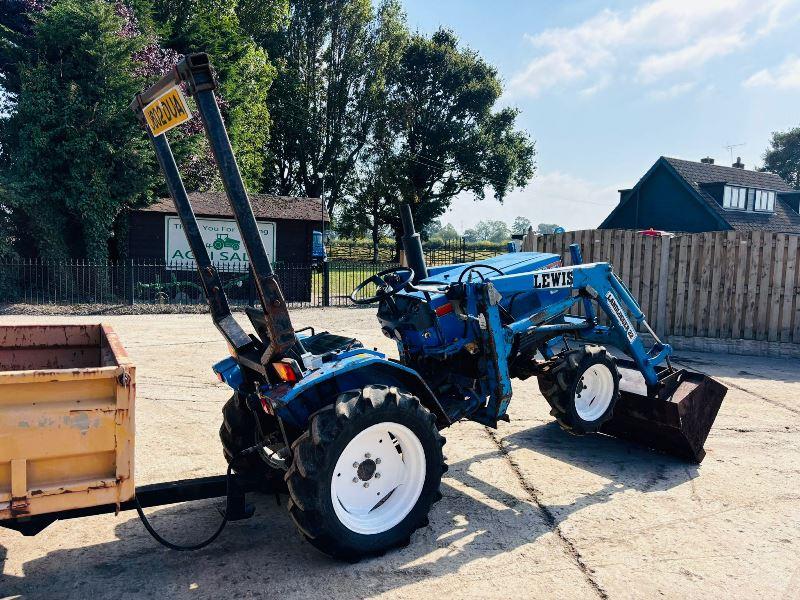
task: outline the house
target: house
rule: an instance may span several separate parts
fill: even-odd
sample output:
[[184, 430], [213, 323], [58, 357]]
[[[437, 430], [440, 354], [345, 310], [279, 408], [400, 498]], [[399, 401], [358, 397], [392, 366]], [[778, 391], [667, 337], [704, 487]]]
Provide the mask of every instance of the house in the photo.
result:
[[[323, 218], [327, 229], [329, 218], [319, 199], [251, 194], [250, 200], [267, 253], [272, 261], [288, 263], [303, 263], [311, 261], [313, 232], [322, 229]], [[192, 260], [182, 227], [172, 200], [167, 197], [145, 208], [131, 211], [128, 219], [127, 254], [128, 258], [162, 261], [169, 263]], [[189, 198], [212, 261], [223, 270], [228, 267], [235, 271], [247, 266], [247, 260], [229, 202], [224, 192], [189, 193]]]
[[800, 233], [800, 191], [794, 190], [776, 174], [745, 169], [739, 158], [731, 167], [714, 164], [714, 159], [705, 158], [698, 162], [661, 156], [632, 189], [620, 190], [620, 202], [600, 225], [600, 229], [652, 229], [679, 232], [688, 232], [765, 230], [780, 233]]

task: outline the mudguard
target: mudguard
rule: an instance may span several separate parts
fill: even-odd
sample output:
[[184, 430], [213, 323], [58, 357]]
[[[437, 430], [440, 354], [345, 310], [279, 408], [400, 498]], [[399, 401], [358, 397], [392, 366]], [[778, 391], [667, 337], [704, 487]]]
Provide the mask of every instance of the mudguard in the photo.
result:
[[341, 393], [371, 385], [397, 386], [418, 397], [421, 403], [435, 415], [439, 429], [449, 426], [451, 422], [433, 393], [417, 372], [399, 363], [388, 359], [385, 354], [367, 349], [355, 349], [339, 354], [335, 360], [324, 364], [322, 368], [312, 371], [292, 386], [284, 385], [262, 388], [262, 403], [268, 411], [272, 411], [287, 424], [298, 429], [305, 429], [311, 415], [322, 408], [331, 404]]

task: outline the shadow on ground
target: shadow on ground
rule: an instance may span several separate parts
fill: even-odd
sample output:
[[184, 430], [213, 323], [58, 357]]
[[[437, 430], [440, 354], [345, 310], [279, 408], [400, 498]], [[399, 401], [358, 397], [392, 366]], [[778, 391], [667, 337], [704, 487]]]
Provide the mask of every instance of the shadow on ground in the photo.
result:
[[[603, 488], [565, 505], [538, 506], [471, 474], [470, 466], [484, 459], [498, 459], [500, 452], [492, 451], [452, 464], [442, 490], [445, 498], [434, 507], [430, 525], [413, 536], [410, 547], [354, 565], [339, 563], [319, 554], [297, 534], [283, 507], [277, 505], [274, 497], [254, 496], [257, 516], [247, 521], [230, 524], [219, 540], [199, 553], [173, 552], [156, 545], [135, 517], [115, 527], [116, 541], [92, 546], [52, 551], [44, 557], [24, 564], [24, 578], [4, 577], [0, 595], [20, 594], [23, 598], [46, 597], [206, 597], [262, 595], [269, 597], [363, 597], [393, 590], [418, 581], [454, 573], [473, 561], [500, 555], [536, 541], [576, 511], [608, 500], [620, 490], [635, 489], [644, 493], [670, 489], [696, 476], [696, 470], [677, 460], [603, 436], [576, 438], [565, 434], [554, 424], [542, 424], [503, 437], [502, 429], [494, 434], [506, 452], [533, 452], [595, 474], [608, 481]], [[219, 517], [213, 509], [216, 502], [208, 501], [164, 508], [150, 513], [155, 527], [171, 540], [188, 542], [212, 532]], [[565, 571], [575, 566], [553, 557], [552, 563], [538, 563], [538, 571]], [[55, 526], [81, 528], [81, 520]], [[0, 546], [0, 560], [5, 562], [6, 550]]]

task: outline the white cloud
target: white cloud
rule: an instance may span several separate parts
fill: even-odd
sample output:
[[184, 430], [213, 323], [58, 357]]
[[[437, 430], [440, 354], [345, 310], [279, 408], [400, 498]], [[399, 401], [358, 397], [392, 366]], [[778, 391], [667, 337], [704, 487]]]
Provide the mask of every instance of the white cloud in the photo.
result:
[[789, 55], [781, 64], [771, 69], [764, 69], [755, 73], [742, 83], [746, 87], [754, 87], [773, 89], [800, 89], [800, 57], [793, 55]]
[[648, 95], [653, 100], [661, 101], [670, 100], [687, 93], [693, 90], [696, 86], [696, 82], [686, 82], [675, 84], [666, 88], [651, 91]]
[[703, 65], [711, 59], [727, 55], [741, 48], [745, 43], [743, 35], [737, 32], [725, 35], [707, 37], [677, 50], [656, 54], [649, 55], [639, 63], [638, 72], [640, 77], [643, 81], [652, 82], [671, 74], [693, 69]]
[[565, 173], [556, 171], [548, 173], [538, 173], [526, 189], [511, 192], [502, 204], [490, 198], [476, 203], [468, 193], [456, 198], [448, 211], [440, 218], [444, 223], [451, 222], [459, 231], [473, 227], [481, 220], [501, 220], [511, 224], [516, 216], [525, 216], [535, 223], [556, 223], [570, 230], [594, 228], [607, 216], [616, 205], [619, 199], [618, 186], [599, 186]]
[[795, 0], [779, 0], [772, 3], [765, 22], [761, 28], [756, 33], [761, 36], [766, 35], [781, 27], [785, 27], [791, 24], [797, 23], [800, 19], [800, 15], [796, 9]]
[[800, 5], [800, 0], [653, 0], [626, 12], [604, 10], [574, 26], [547, 29], [535, 35], [526, 36], [538, 53], [521, 72], [511, 78], [512, 93], [536, 96], [549, 89], [579, 83], [585, 91], [595, 90], [598, 81], [610, 82], [612, 77], [630, 77], [629, 73], [635, 73], [637, 81], [651, 83], [668, 76], [700, 68], [710, 61], [737, 51], [789, 22], [788, 11]]
[[606, 88], [610, 82], [610, 77], [602, 77], [596, 82], [592, 85], [581, 90], [580, 90], [579, 94], [586, 97], [591, 96]]

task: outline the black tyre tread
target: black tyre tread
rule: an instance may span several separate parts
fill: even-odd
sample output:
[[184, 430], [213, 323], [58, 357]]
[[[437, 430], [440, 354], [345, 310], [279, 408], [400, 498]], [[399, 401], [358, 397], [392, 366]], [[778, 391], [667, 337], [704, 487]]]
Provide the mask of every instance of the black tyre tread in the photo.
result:
[[[428, 525], [427, 514], [431, 506], [442, 498], [438, 488], [422, 518], [415, 523], [409, 534], [390, 546], [372, 550], [365, 550], [346, 547], [326, 527], [317, 503], [317, 487], [314, 476], [321, 471], [326, 455], [326, 447], [333, 442], [348, 422], [372, 410], [379, 410], [387, 403], [392, 403], [403, 410], [413, 411], [423, 422], [429, 423], [440, 447], [445, 444], [445, 439], [435, 426], [435, 416], [414, 397], [393, 387], [372, 385], [357, 391], [346, 392], [340, 395], [335, 403], [322, 409], [311, 416], [308, 430], [292, 444], [294, 459], [284, 478], [287, 484], [290, 499], [288, 505], [289, 514], [301, 533], [310, 543], [323, 552], [335, 558], [355, 562], [366, 557], [383, 555], [386, 551], [408, 545], [413, 532]], [[442, 458], [441, 475], [447, 471], [447, 466]]]
[[252, 446], [258, 442], [255, 417], [246, 406], [239, 394], [235, 392], [222, 408], [223, 422], [220, 427], [219, 435], [223, 450], [223, 455], [226, 461], [238, 475], [256, 480], [263, 481], [267, 490], [267, 483], [280, 478], [280, 473], [266, 464], [257, 454], [237, 457], [236, 455], [243, 450]]
[[[552, 364], [544, 368], [538, 377], [538, 382], [540, 391], [547, 401], [551, 408], [550, 414], [554, 417], [563, 430], [574, 435], [582, 435], [593, 432], [585, 429], [583, 425], [573, 418], [568, 409], [570, 402], [570, 392], [580, 365], [587, 358], [603, 357], [615, 363], [613, 356], [609, 355], [605, 347], [593, 345], [586, 345], [580, 348], [569, 351], [554, 360]], [[596, 430], [613, 416], [613, 409], [596, 422]]]

